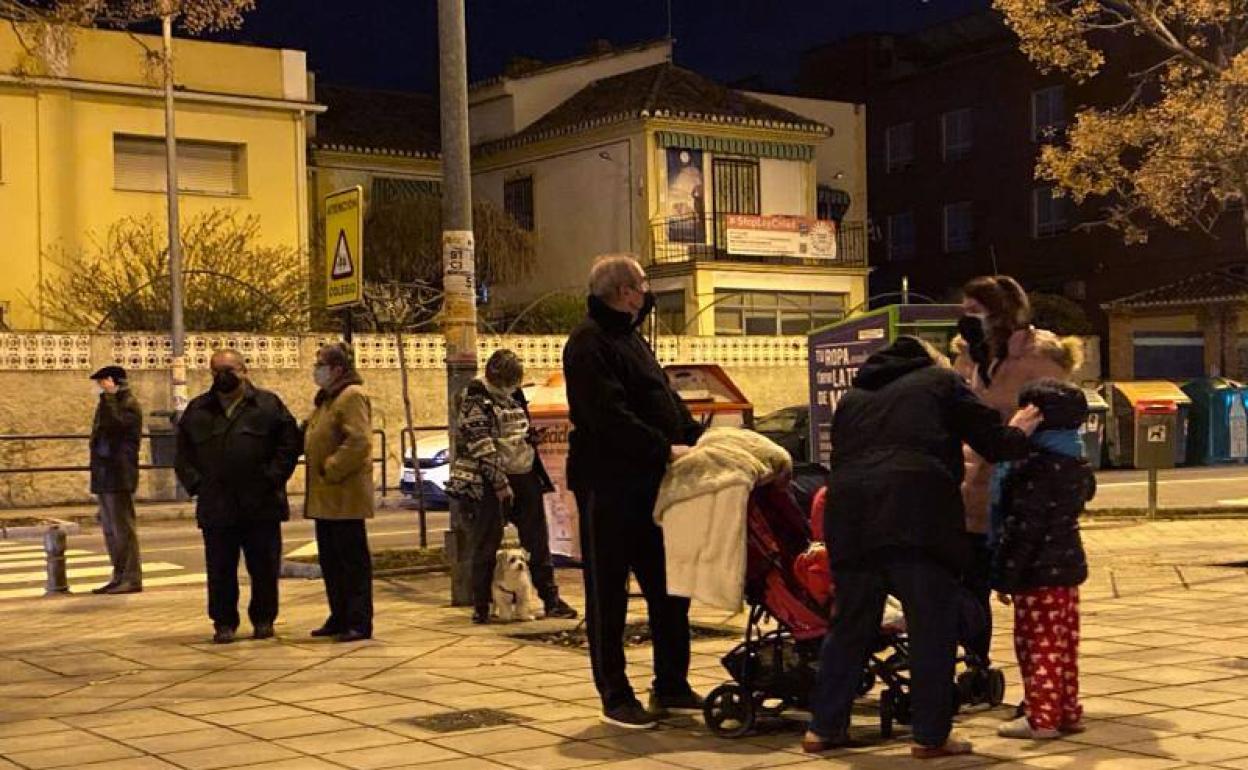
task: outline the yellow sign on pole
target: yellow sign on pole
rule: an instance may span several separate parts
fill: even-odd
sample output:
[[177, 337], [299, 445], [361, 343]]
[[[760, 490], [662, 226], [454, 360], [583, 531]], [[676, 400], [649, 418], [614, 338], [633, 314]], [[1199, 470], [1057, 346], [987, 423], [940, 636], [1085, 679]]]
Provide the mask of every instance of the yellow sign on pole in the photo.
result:
[[326, 195], [324, 212], [325, 226], [326, 308], [333, 309], [349, 307], [363, 302], [363, 187], [355, 186]]

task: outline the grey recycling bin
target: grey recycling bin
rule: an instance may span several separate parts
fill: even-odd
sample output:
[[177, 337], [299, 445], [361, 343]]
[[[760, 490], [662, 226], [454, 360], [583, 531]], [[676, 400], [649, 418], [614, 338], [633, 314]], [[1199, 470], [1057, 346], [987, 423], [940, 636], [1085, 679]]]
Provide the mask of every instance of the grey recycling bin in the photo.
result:
[[1178, 407], [1174, 402], [1146, 401], [1136, 403], [1134, 446], [1135, 467], [1150, 470], [1174, 468], [1176, 463], [1176, 445], [1178, 429]]
[[152, 421], [148, 424], [148, 429], [150, 445], [151, 464], [155, 466], [170, 467], [174, 465], [176, 457], [176, 438], [175, 427], [172, 420], [174, 412], [161, 410], [151, 412]]
[[1109, 409], [1109, 405], [1096, 389], [1083, 389], [1088, 405], [1088, 415], [1080, 431], [1080, 435], [1084, 446], [1084, 454], [1087, 461], [1094, 470], [1100, 469], [1103, 464], [1103, 451], [1105, 446], [1107, 417]]

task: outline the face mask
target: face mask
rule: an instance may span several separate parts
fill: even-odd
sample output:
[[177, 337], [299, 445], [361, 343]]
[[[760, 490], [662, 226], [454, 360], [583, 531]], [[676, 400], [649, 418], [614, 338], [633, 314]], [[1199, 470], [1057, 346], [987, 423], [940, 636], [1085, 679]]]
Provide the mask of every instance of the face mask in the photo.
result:
[[651, 291], [646, 291], [643, 296], [643, 303], [637, 314], [637, 320], [639, 323], [648, 317], [655, 307], [656, 303], [656, 299], [655, 294]]
[[227, 370], [214, 373], [212, 387], [212, 391], [219, 394], [230, 394], [236, 392], [242, 383], [241, 378], [232, 370]]
[[94, 393], [98, 396], [104, 394], [104, 389], [98, 384], [93, 386]]
[[313, 375], [313, 379], [318, 388], [325, 389], [332, 385], [333, 377], [332, 372], [329, 366], [319, 365], [314, 368]]

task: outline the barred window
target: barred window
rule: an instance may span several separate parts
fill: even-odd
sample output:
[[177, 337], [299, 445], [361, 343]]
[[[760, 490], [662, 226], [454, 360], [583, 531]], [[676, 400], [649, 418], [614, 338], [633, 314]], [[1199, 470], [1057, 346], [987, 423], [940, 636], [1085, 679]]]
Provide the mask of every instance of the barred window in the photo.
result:
[[504, 182], [504, 209], [516, 222], [521, 228], [531, 232], [535, 226], [535, 219], [533, 189], [533, 176], [523, 176]]

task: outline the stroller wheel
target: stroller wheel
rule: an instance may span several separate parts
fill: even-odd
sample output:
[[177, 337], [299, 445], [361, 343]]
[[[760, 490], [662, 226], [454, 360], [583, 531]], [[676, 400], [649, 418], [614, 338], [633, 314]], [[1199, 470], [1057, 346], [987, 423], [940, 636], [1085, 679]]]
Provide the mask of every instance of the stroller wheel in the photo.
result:
[[987, 674], [987, 698], [990, 705], [994, 707], [1000, 706], [1004, 700], [1006, 687], [1005, 674], [999, 669], [988, 669]]
[[890, 689], [885, 689], [880, 696], [879, 712], [880, 724], [880, 734], [883, 739], [890, 739], [893, 734], [893, 727], [895, 715], [894, 710], [894, 691]]
[[960, 705], [971, 705], [979, 702], [980, 687], [978, 682], [979, 672], [975, 670], [962, 671], [957, 676], [954, 688]]
[[858, 696], [865, 696], [873, 689], [876, 683], [876, 678], [873, 672], [869, 669], [864, 669], [857, 691]]
[[751, 731], [756, 721], [756, 713], [754, 700], [751, 694], [737, 684], [725, 684], [713, 690], [705, 699], [703, 710], [705, 721], [709, 729], [717, 736], [728, 738], [742, 737]]

